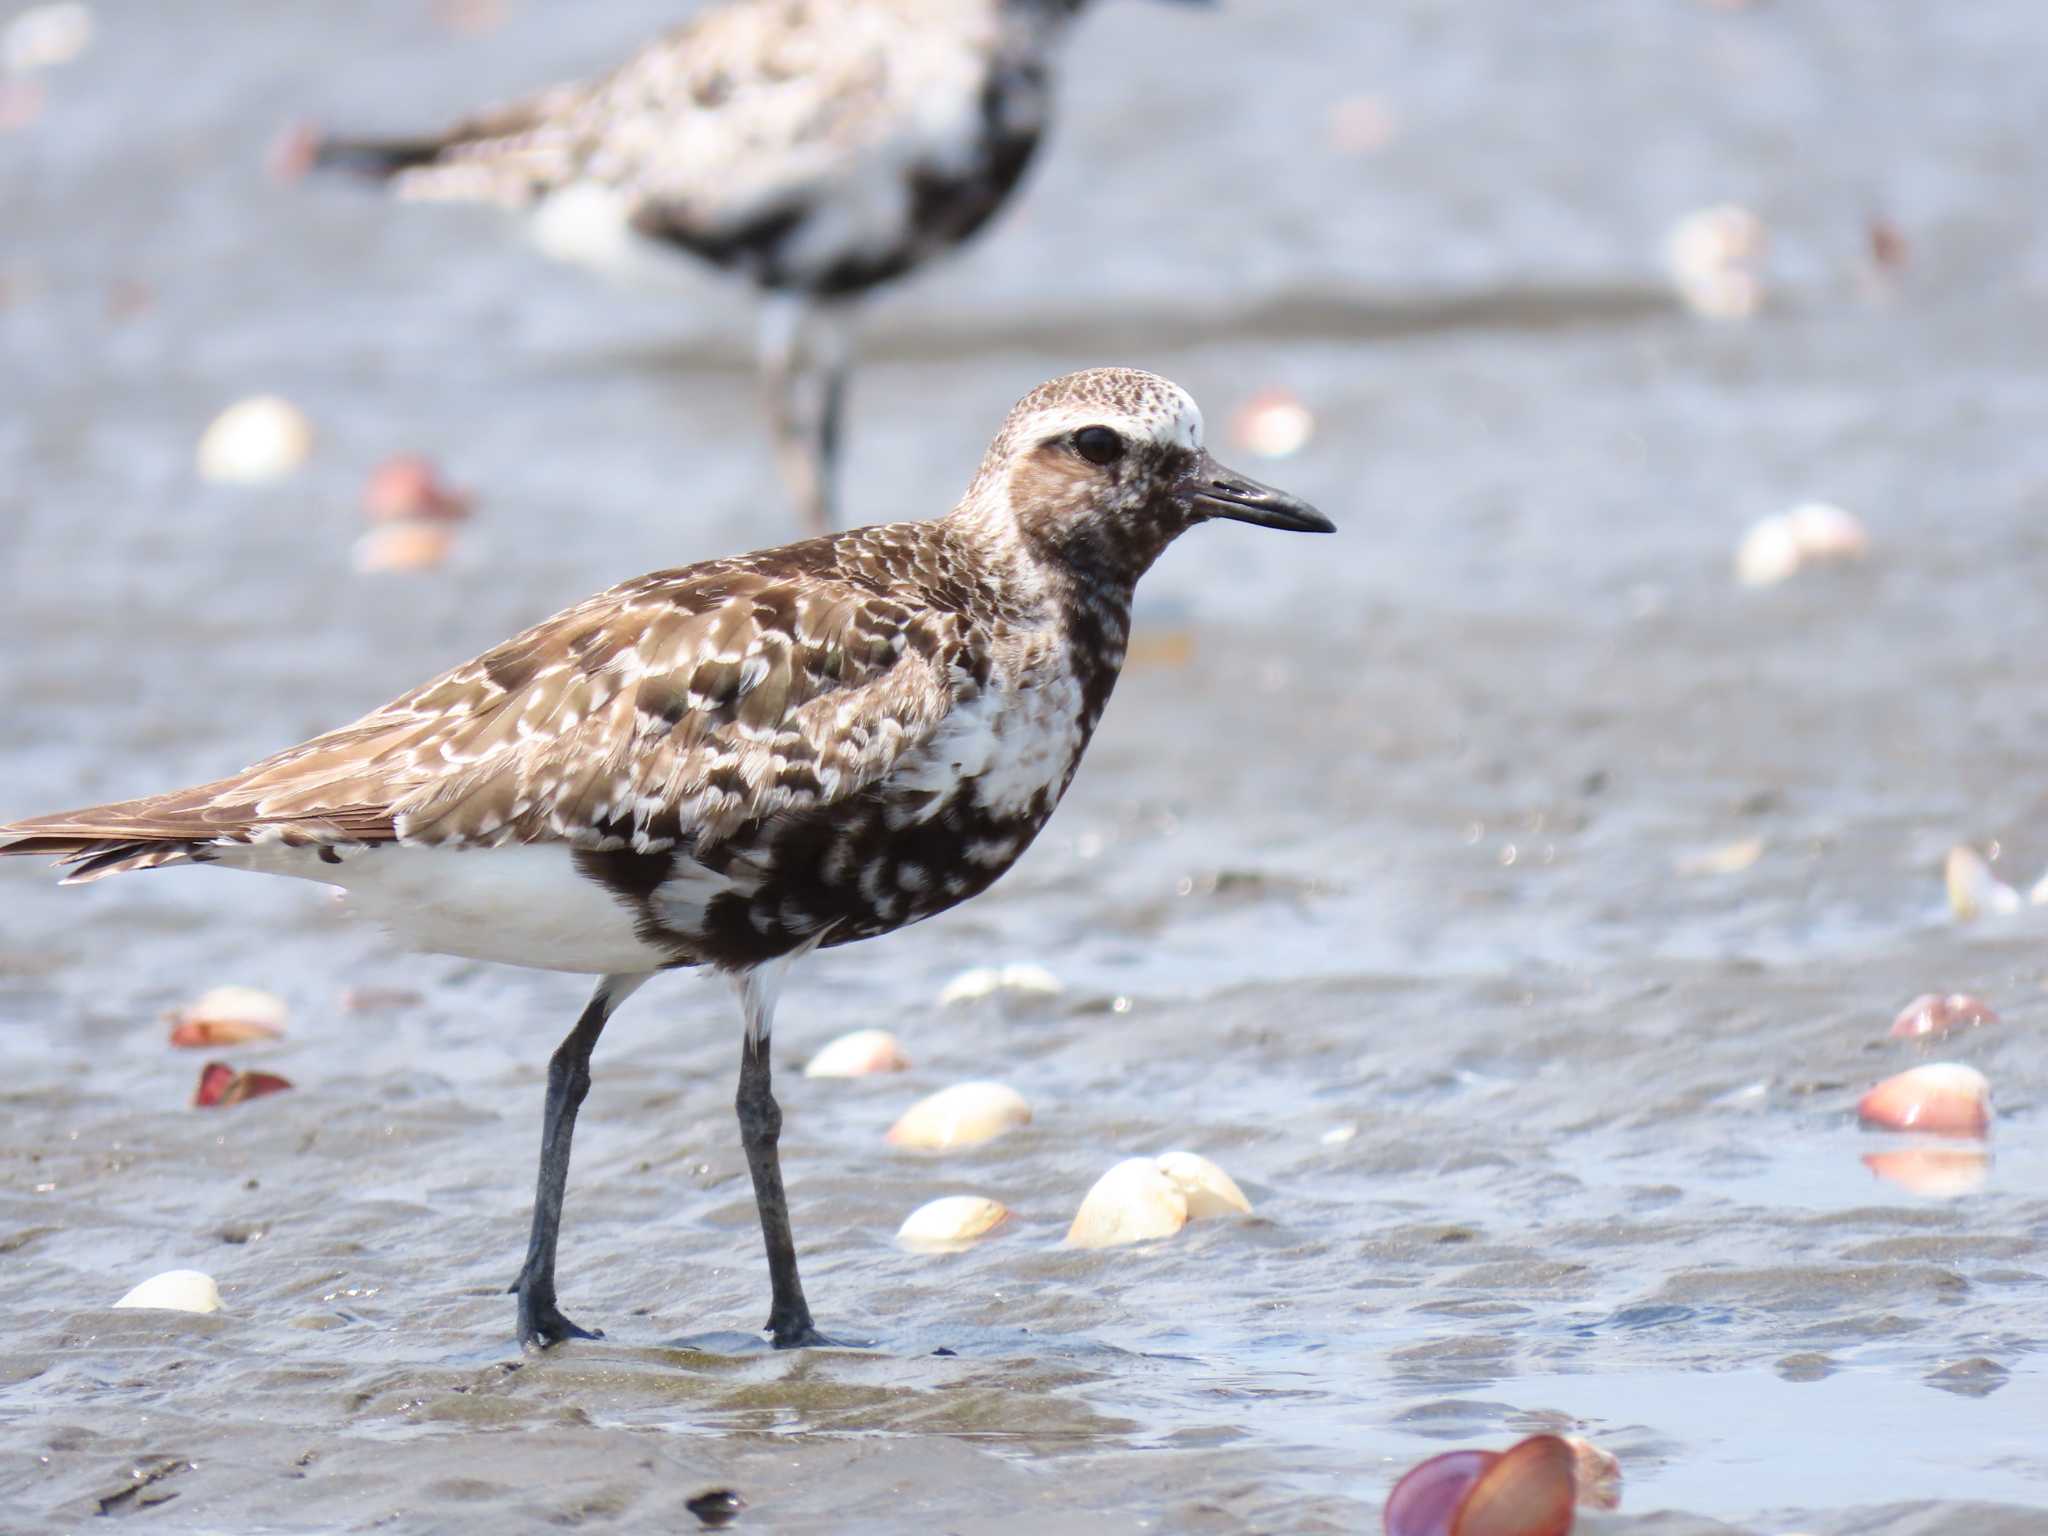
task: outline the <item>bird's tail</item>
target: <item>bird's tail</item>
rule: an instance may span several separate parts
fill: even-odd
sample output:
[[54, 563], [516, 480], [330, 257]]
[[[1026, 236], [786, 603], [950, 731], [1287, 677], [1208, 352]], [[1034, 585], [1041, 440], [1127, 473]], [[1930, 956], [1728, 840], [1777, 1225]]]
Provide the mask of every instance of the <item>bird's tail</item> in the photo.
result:
[[381, 181], [388, 180], [403, 172], [434, 164], [450, 146], [448, 138], [380, 139], [346, 139], [320, 136], [313, 141], [310, 158], [310, 168], [338, 170]]

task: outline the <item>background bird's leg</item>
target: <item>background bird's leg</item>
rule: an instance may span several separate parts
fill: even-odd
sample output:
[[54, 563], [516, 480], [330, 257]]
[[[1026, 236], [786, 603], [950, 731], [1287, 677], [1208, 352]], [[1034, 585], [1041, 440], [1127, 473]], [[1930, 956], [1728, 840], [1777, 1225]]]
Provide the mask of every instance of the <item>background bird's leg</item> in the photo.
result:
[[816, 303], [799, 295], [772, 294], [762, 308], [759, 356], [779, 469], [795, 503], [806, 534], [831, 532], [836, 514], [841, 427], [852, 330], [842, 306]]
[[643, 976], [608, 976], [603, 978], [573, 1029], [554, 1053], [549, 1065], [537, 1188], [528, 1250], [521, 1272], [509, 1290], [518, 1296], [518, 1338], [523, 1347], [543, 1348], [566, 1338], [598, 1338], [602, 1332], [583, 1329], [566, 1318], [558, 1309], [555, 1282], [556, 1249], [573, 1135], [578, 1111], [590, 1087], [589, 1065], [592, 1052], [612, 1012], [648, 978]]
[[778, 1142], [783, 1116], [772, 1094], [770, 1053], [773, 1007], [785, 964], [774, 961], [733, 978], [747, 1020], [736, 1108], [763, 1233], [772, 1287], [771, 1311], [767, 1323], [777, 1349], [830, 1343], [816, 1331], [802, 1290], [779, 1163]]

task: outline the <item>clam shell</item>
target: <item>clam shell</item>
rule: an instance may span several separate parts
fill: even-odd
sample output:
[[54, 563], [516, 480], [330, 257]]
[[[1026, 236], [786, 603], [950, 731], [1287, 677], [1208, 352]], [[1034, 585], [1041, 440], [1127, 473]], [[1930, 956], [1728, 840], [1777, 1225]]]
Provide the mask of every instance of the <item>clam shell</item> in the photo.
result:
[[2009, 915], [2021, 909], [2022, 901], [2018, 892], [1995, 877], [1987, 861], [1968, 845], [1951, 848], [1945, 863], [1945, 882], [1951, 910], [1958, 919], [1971, 920], [1985, 914]]
[[1989, 1081], [1976, 1069], [1957, 1063], [1934, 1063], [1914, 1068], [1886, 1079], [1867, 1092], [1858, 1104], [1859, 1119], [1866, 1125], [1889, 1130], [1926, 1132], [1941, 1135], [1981, 1137], [1988, 1131], [1991, 1119], [1991, 1097]]
[[938, 1149], [977, 1145], [1031, 1120], [1029, 1105], [1015, 1090], [994, 1082], [977, 1081], [954, 1085], [924, 1098], [903, 1114], [886, 1135], [892, 1145], [915, 1148]]
[[1617, 1509], [1621, 1501], [1621, 1467], [1617, 1458], [1602, 1447], [1582, 1437], [1570, 1436], [1563, 1438], [1574, 1454], [1574, 1480], [1578, 1507], [1607, 1511]]
[[1895, 1038], [1941, 1037], [1953, 1031], [1998, 1022], [1999, 1015], [1984, 1000], [1968, 994], [1929, 994], [1914, 998], [1897, 1014], [1889, 1033]]
[[1573, 1523], [1576, 1492], [1574, 1450], [1559, 1436], [1538, 1434], [1513, 1445], [1479, 1475], [1457, 1509], [1448, 1528], [1448, 1536], [1567, 1536]]
[[1155, 1160], [1157, 1168], [1182, 1192], [1188, 1220], [1252, 1213], [1252, 1205], [1228, 1174], [1207, 1158], [1184, 1150], [1164, 1154]]
[[1019, 963], [996, 967], [974, 967], [953, 978], [940, 992], [938, 1002], [942, 1006], [978, 1001], [1002, 992], [1029, 997], [1048, 997], [1058, 995], [1063, 989], [1057, 977], [1041, 966]]
[[196, 447], [196, 465], [201, 478], [216, 483], [256, 485], [279, 481], [299, 469], [310, 455], [314, 437], [310, 422], [294, 404], [276, 395], [260, 395], [232, 404], [209, 424]]
[[202, 1313], [218, 1312], [223, 1307], [216, 1281], [207, 1274], [192, 1269], [178, 1269], [155, 1275], [135, 1286], [113, 1305], [117, 1308], [140, 1308]]
[[1383, 1511], [1382, 1525], [1386, 1536], [1443, 1536], [1458, 1508], [1480, 1475], [1500, 1459], [1500, 1453], [1483, 1450], [1459, 1450], [1432, 1456], [1404, 1473], [1391, 1491]]
[[1065, 1239], [1066, 1246], [1089, 1248], [1119, 1246], [1173, 1235], [1183, 1227], [1189, 1216], [1188, 1198], [1177, 1184], [1161, 1171], [1157, 1159], [1131, 1158], [1115, 1164], [1088, 1190]]
[[943, 1197], [929, 1202], [912, 1212], [899, 1227], [896, 1239], [907, 1246], [926, 1251], [958, 1251], [992, 1231], [1008, 1219], [1010, 1212], [1002, 1203], [985, 1197], [963, 1195]]
[[819, 1050], [804, 1067], [804, 1076], [811, 1078], [847, 1078], [906, 1070], [911, 1065], [897, 1038], [891, 1032], [879, 1029], [861, 1029], [838, 1036]]
[[280, 998], [259, 989], [240, 986], [215, 987], [171, 1015], [170, 1044], [186, 1048], [220, 1047], [281, 1037], [288, 1009]]

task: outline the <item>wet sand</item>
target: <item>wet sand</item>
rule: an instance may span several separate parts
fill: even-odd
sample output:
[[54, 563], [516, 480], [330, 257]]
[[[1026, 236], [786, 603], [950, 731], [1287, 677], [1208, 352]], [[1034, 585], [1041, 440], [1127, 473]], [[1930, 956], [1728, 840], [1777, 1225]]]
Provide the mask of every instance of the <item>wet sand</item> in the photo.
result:
[[[0, 868], [0, 1508], [8, 1531], [74, 1531], [109, 1506], [171, 1531], [692, 1529], [691, 1495], [738, 1489], [742, 1531], [1369, 1530], [1394, 1475], [1433, 1451], [1568, 1426], [1622, 1458], [1625, 1531], [2048, 1531], [2048, 1145], [2041, 1136], [2048, 907], [1960, 926], [1944, 910], [1939, 865], [1951, 844], [1999, 842], [2008, 880], [2046, 868], [2048, 388], [2033, 9], [1831, 5], [1555, 11], [1276, 3], [1214, 11], [1106, 3], [1084, 25], [1060, 133], [1016, 215], [978, 250], [877, 312], [854, 410], [852, 511], [871, 521], [947, 507], [1012, 398], [1066, 367], [1125, 360], [1175, 376], [1224, 424], [1256, 390], [1291, 388], [1319, 421], [1298, 457], [1247, 467], [1317, 500], [1343, 529], [1328, 541], [1199, 529], [1146, 580], [1141, 649], [1068, 801], [1027, 860], [989, 895], [915, 931], [814, 958], [791, 982], [778, 1037], [794, 1220], [820, 1324], [875, 1348], [778, 1357], [753, 1343], [767, 1288], [730, 1106], [739, 1030], [724, 988], [685, 976], [650, 986], [611, 1026], [579, 1134], [561, 1261], [564, 1309], [611, 1336], [525, 1360], [509, 1344], [543, 1069], [584, 984], [401, 953], [309, 889], [189, 869], [58, 892], [36, 868]], [[361, 710], [561, 605], [624, 576], [784, 537], [735, 303], [707, 282], [625, 297], [499, 237], [495, 219], [263, 179], [262, 144], [289, 115], [395, 129], [615, 57], [668, 7], [511, 5], [503, 27], [467, 40], [394, 1], [168, 10], [106, 3], [87, 57], [50, 76], [43, 120], [0, 138], [0, 339], [20, 388], [0, 403], [0, 814], [24, 814], [210, 777]], [[1930, 1054], [1978, 1065], [1998, 1095], [1984, 1188], [1943, 1200], [1877, 1178], [1863, 1159], [1908, 1143], [1856, 1128], [1862, 1089]], [[1186, 1146], [1220, 1161], [1258, 1209], [1136, 1250], [1070, 1253], [1058, 1241], [1088, 1183], [1118, 1158]], [[449, 566], [372, 580], [349, 571], [363, 476], [398, 450], [430, 452], [481, 506]], [[1702, 323], [1664, 295], [1657, 243], [1678, 214], [1729, 196], [1759, 208], [1773, 232], [1771, 305], [1746, 326]], [[227, 1112], [185, 1108], [202, 1056], [167, 1047], [163, 1011], [223, 981], [269, 987], [293, 1008], [286, 1043], [224, 1054], [297, 1087]], [[200, 485], [190, 448], [215, 410], [266, 388], [303, 405], [321, 436], [303, 475], [262, 492]], [[1746, 592], [1729, 560], [1750, 521], [1815, 496], [1854, 508], [1872, 529], [1870, 559]], [[881, 1133], [921, 1093], [992, 1075], [1032, 1100], [1033, 1125], [969, 1153], [897, 1153]], [[914, 1257], [891, 1241], [904, 1213], [946, 1192], [1000, 1197], [1017, 1217], [967, 1254]], [[794, 1069], [827, 1038], [869, 1024], [896, 1030], [916, 1066], [879, 1081], [802, 1081]], [[1931, 1051], [1884, 1036], [1909, 996], [1954, 988], [1988, 996], [2004, 1019]], [[209, 1318], [110, 1310], [135, 1280], [186, 1265], [219, 1278], [227, 1310]], [[1059, 997], [937, 1006], [960, 970], [1019, 960], [1053, 969]], [[1327, 146], [1330, 105], [1360, 90], [1387, 98], [1398, 135], [1362, 158]], [[1908, 234], [1911, 263], [1882, 290], [1864, 267], [1865, 219], [1880, 210]], [[1762, 854], [1735, 873], [1681, 875], [1681, 861], [1750, 838]], [[343, 1001], [365, 986], [418, 994], [370, 1012]]]

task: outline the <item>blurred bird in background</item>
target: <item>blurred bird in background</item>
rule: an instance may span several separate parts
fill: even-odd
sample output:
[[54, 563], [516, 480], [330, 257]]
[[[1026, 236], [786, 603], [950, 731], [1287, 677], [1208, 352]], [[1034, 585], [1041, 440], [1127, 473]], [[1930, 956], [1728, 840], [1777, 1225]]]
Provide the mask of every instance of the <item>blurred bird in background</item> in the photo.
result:
[[311, 163], [375, 176], [406, 200], [484, 202], [527, 214], [549, 253], [618, 273], [657, 253], [686, 253], [750, 279], [765, 295], [758, 354], [780, 467], [808, 532], [833, 527], [854, 305], [865, 294], [955, 247], [983, 227], [1017, 187], [1047, 126], [1055, 53], [1086, 0], [730, 0], [649, 44], [614, 72], [483, 111], [438, 134], [398, 140], [318, 138]]

